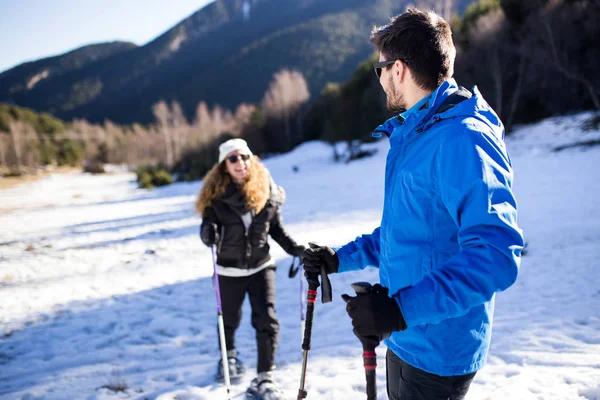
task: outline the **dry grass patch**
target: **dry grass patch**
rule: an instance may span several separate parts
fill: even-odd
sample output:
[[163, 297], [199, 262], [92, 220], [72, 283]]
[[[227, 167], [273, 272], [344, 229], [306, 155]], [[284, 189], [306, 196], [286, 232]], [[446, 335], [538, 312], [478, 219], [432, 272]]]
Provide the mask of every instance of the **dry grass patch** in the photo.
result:
[[32, 182], [37, 180], [48, 176], [52, 174], [56, 174], [77, 172], [81, 171], [81, 168], [62, 166], [64, 167], [56, 167], [52, 169], [34, 174], [26, 174], [19, 176], [8, 176], [0, 177], [0, 190], [12, 188], [24, 183]]

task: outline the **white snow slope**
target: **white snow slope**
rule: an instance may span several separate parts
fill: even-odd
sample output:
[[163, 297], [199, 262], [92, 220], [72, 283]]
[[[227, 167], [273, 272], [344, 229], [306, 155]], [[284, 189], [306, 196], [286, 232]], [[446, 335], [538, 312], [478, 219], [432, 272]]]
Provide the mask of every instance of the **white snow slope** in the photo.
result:
[[[225, 389], [213, 382], [219, 356], [216, 323], [216, 302], [211, 280], [212, 268], [210, 251], [197, 238], [199, 218], [192, 210], [201, 182], [176, 184], [151, 191], [137, 189], [132, 174], [100, 175], [58, 175], [0, 192], [0, 399], [226, 399]], [[578, 114], [519, 128], [507, 141], [515, 170], [515, 190], [519, 204], [519, 223], [524, 230], [528, 246], [517, 283], [497, 296], [492, 345], [488, 363], [477, 375], [467, 399], [600, 399], [600, 167], [600, 146], [553, 151], [554, 147], [600, 138], [599, 130], [583, 130], [580, 123], [591, 114]], [[296, 241], [340, 245], [377, 227], [381, 214], [385, 154], [389, 143], [384, 139], [370, 147], [377, 149], [376, 156], [347, 164], [332, 163], [330, 146], [319, 142], [306, 143], [290, 153], [265, 161], [277, 182], [286, 188], [288, 200], [283, 209], [286, 226]], [[334, 302], [326, 304], [317, 303], [307, 373], [308, 399], [365, 399], [360, 342], [353, 336], [340, 294], [351, 293], [350, 282], [379, 280], [375, 269], [332, 276]], [[297, 398], [302, 360], [300, 322], [300, 275], [293, 279], [286, 277], [291, 259], [271, 240], [277, 267], [277, 309], [282, 329], [275, 376], [288, 400]], [[256, 349], [248, 302], [236, 338], [241, 357], [250, 371], [256, 367]], [[385, 347], [378, 347], [378, 398], [385, 399]], [[253, 376], [251, 372], [232, 390], [238, 399]]]

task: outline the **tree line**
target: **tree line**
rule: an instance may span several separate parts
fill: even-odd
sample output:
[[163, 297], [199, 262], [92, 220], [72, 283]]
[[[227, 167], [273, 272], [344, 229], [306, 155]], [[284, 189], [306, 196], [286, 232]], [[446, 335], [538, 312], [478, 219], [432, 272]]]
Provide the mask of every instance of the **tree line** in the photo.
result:
[[0, 167], [7, 173], [19, 174], [32, 171], [43, 165], [84, 165], [92, 171], [101, 164], [124, 164], [134, 167], [142, 165], [161, 166], [187, 179], [198, 179], [213, 164], [218, 144], [226, 137], [245, 136], [258, 154], [288, 151], [302, 141], [302, 109], [309, 97], [306, 79], [296, 71], [284, 69], [275, 74], [260, 104], [240, 104], [233, 112], [216, 105], [211, 110], [203, 100], [197, 105], [194, 119], [190, 122], [184, 114], [181, 106], [176, 100], [160, 101], [152, 106], [155, 123], [147, 126], [139, 124], [119, 125], [107, 120], [102, 124], [92, 124], [83, 119], [75, 119], [68, 124], [47, 114], [5, 104], [0, 104]]
[[[275, 73], [259, 104], [241, 104], [233, 111], [217, 106], [209, 108], [205, 102], [198, 103], [193, 119], [188, 120], [176, 99], [160, 101], [151, 107], [155, 123], [150, 125], [119, 125], [107, 120], [102, 124], [91, 124], [81, 118], [65, 123], [47, 114], [39, 114], [14, 106], [0, 105], [0, 167], [7, 171], [28, 171], [47, 164], [95, 166], [107, 163], [160, 166], [182, 179], [200, 179], [216, 160], [218, 144], [230, 137], [244, 137], [256, 153], [266, 155], [288, 151], [304, 141], [318, 139], [334, 142], [348, 141], [347, 154], [337, 154], [334, 145], [334, 158], [345, 160], [361, 157], [361, 142], [370, 140], [370, 132], [392, 114], [385, 109], [384, 95], [372, 69], [375, 56], [361, 64], [345, 83], [328, 83], [309, 105], [309, 86], [301, 73], [288, 68]], [[457, 52], [455, 76], [459, 84], [469, 88], [476, 83], [490, 104], [502, 118], [508, 131], [516, 124], [530, 122], [551, 116], [589, 109], [600, 110], [600, 76], [594, 72], [600, 59], [600, 26], [596, 23], [600, 16], [600, 2], [589, 0], [481, 0], [468, 7], [461, 18], [451, 18]], [[434, 8], [448, 17], [453, 3], [449, 0], [435, 1], [420, 0], [419, 5]]]
[[[600, 76], [597, 72], [597, 66], [600, 62], [600, 1], [588, 0], [481, 0], [469, 6], [461, 18], [455, 17], [451, 19], [454, 40], [457, 50], [454, 75], [458, 84], [471, 89], [475, 84], [489, 103], [500, 116], [508, 133], [518, 124], [534, 122], [548, 117], [586, 110], [600, 110]], [[369, 139], [370, 132], [387, 118], [392, 116], [385, 108], [383, 93], [370, 65], [377, 59], [376, 55], [359, 66], [351, 78], [344, 84], [330, 83], [325, 87], [307, 115], [306, 125], [311, 134], [331, 142], [346, 140], [350, 143]], [[448, 0], [421, 0], [420, 5], [447, 12]], [[348, 157], [352, 158], [357, 148], [350, 145]]]

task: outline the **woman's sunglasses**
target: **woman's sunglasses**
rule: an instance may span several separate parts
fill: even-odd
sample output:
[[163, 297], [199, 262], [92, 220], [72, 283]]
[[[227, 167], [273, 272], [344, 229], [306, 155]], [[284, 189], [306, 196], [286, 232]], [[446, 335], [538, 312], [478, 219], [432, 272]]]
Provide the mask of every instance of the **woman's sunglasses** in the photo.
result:
[[378, 79], [380, 78], [382, 73], [382, 69], [389, 66], [393, 64], [397, 61], [402, 61], [398, 59], [394, 59], [396, 60], [389, 60], [377, 62], [373, 63], [373, 66]]
[[238, 160], [246, 161], [250, 159], [250, 155], [246, 154], [239, 154], [237, 155], [232, 155], [227, 157], [227, 159], [231, 164], [235, 164]]

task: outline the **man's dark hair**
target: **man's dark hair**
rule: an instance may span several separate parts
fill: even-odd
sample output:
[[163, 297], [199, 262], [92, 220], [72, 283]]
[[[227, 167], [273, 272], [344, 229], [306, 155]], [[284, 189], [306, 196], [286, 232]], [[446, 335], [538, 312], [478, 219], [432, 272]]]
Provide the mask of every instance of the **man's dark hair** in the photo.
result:
[[456, 51], [453, 43], [451, 29], [449, 25], [443, 18], [431, 11], [425, 12], [415, 8], [408, 8], [406, 12], [391, 18], [390, 23], [384, 26], [374, 28], [371, 34], [371, 41], [380, 53], [388, 60], [400, 60], [407, 65], [417, 85], [423, 89], [433, 90], [445, 80], [452, 77], [454, 70], [454, 62]]

